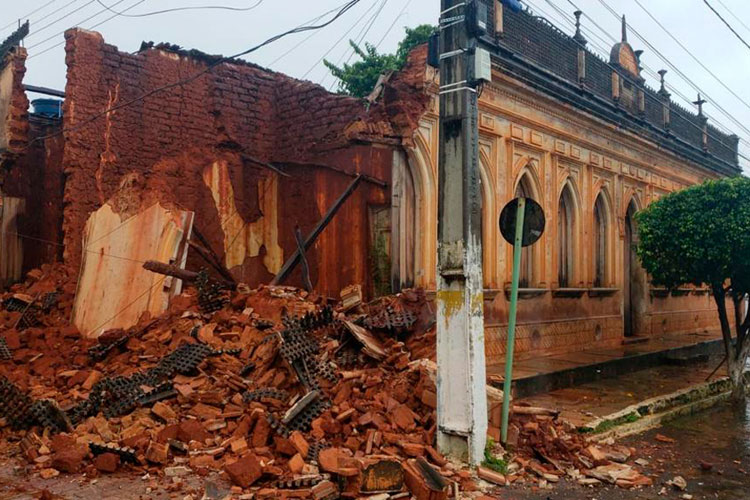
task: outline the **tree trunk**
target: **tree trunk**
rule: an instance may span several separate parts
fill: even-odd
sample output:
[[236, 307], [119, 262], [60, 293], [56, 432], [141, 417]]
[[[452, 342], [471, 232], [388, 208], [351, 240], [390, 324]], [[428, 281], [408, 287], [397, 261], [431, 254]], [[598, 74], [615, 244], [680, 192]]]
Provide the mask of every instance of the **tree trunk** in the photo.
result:
[[736, 402], [744, 401], [746, 394], [746, 389], [744, 381], [744, 368], [748, 358], [748, 342], [740, 343], [739, 338], [735, 346], [732, 339], [732, 331], [728, 316], [726, 304], [726, 292], [720, 284], [713, 286], [713, 294], [717, 307], [719, 315], [727, 360], [727, 368], [732, 388], [732, 399]]
[[737, 359], [731, 355], [727, 362], [728, 374], [730, 378], [732, 387], [732, 392], [731, 396], [732, 400], [738, 403], [744, 403], [746, 396], [746, 387], [744, 375], [744, 370], [747, 360], [747, 356], [740, 356], [741, 359]]

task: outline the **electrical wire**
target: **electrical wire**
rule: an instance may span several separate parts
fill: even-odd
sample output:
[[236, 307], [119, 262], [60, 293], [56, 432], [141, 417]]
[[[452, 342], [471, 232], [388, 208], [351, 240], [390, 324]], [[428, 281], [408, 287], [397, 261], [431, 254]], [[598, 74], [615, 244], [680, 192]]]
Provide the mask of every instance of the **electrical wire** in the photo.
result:
[[[355, 43], [359, 46], [363, 43], [367, 35], [370, 31], [379, 17], [382, 12], [387, 4], [388, 4], [389, 0], [383, 0], [383, 1], [380, 7], [370, 20], [367, 26], [358, 36]], [[351, 52], [345, 63], [349, 63], [355, 52], [353, 48], [350, 48]]]
[[[724, 116], [750, 136], [750, 130], [740, 121], [725, 109], [692, 81], [678, 68], [667, 59], [664, 55], [637, 32], [633, 27], [628, 24], [628, 28], [651, 49], [664, 62], [697, 92], [705, 96], [707, 100], [719, 110]], [[607, 41], [598, 36], [597, 37], [605, 47], [610, 44], [618, 42], [593, 19], [585, 13], [584, 15], [611, 41]], [[665, 86], [683, 99], [688, 106], [693, 106], [693, 101], [682, 94], [670, 83], [665, 82]], [[571, 21], [566, 13], [550, 0], [546, 0], [548, 4], [560, 14], [563, 19], [575, 26], [575, 23]], [[703, 113], [724, 130], [733, 133], [731, 129], [709, 115], [706, 113]], [[661, 79], [656, 74], [656, 72], [643, 62], [644, 69], [651, 72], [652, 76], [657, 80]], [[607, 5], [603, 5], [619, 20], [619, 15]], [[575, 9], [580, 10], [571, 0], [567, 0]], [[603, 54], [607, 54], [608, 50], [598, 47]], [[743, 99], [736, 95], [731, 89], [727, 87], [728, 90], [741, 100]], [[750, 146], [744, 138], [740, 140]], [[723, 85], [723, 81], [716, 79]]]
[[[29, 56], [26, 60], [39, 56], [67, 43], [63, 40]], [[103, 20], [88, 27], [89, 31], [110, 21], [119, 16], [115, 14]], [[148, 0], [140, 0], [123, 11], [126, 11], [132, 9]], [[69, 28], [45, 40], [46, 41], [50, 40], [66, 32]], [[106, 11], [101, 11], [81, 22], [84, 22], [91, 19]], [[45, 42], [40, 42], [37, 44], [31, 46], [34, 47]], [[121, 0], [116, 3], [119, 3], [125, 0]]]
[[[680, 69], [675, 66], [631, 26], [628, 23], [628, 28], [634, 33], [648, 46], [672, 69], [692, 87], [698, 92], [704, 95], [708, 100], [712, 104], [725, 116], [743, 130], [747, 130], [743, 123], [737, 119], [703, 91], [683, 73]], [[617, 41], [590, 16], [584, 13], [584, 16], [588, 19], [603, 33], [613, 41]], [[676, 115], [684, 117], [691, 126], [698, 128], [688, 117], [684, 115], [674, 108], [672, 111]], [[547, 0], [547, 2], [567, 20], [567, 15], [559, 7]], [[619, 20], [621, 19], [617, 12], [607, 5], [603, 3], [602, 5], [606, 8]], [[716, 123], [725, 130], [731, 130], [716, 119], [711, 118]], [[727, 149], [732, 149], [725, 145], [718, 139], [709, 134], [709, 136]], [[580, 10], [576, 4], [571, 0], [567, 0], [576, 10]], [[693, 105], [692, 100], [688, 99], [683, 96], [683, 98], [689, 106]], [[750, 145], [744, 138], [739, 138], [743, 144]], [[603, 54], [608, 54], [609, 50], [601, 49]], [[667, 87], [674, 89], [671, 85], [667, 84]], [[710, 118], [707, 112], [703, 114]], [[740, 153], [740, 157], [747, 159]]]
[[[40, 33], [43, 32], [52, 26], [56, 24], [79, 11], [94, 3], [97, 0], [89, 0], [88, 2], [81, 6], [56, 19], [40, 28], [36, 29], [26, 37], [27, 40], [34, 37]], [[117, 3], [121, 3], [122, 0]]]
[[[367, 22], [363, 27], [359, 34], [354, 38], [354, 44], [359, 47], [362, 43], [389, 0], [382, 0], [380, 7]], [[356, 52], [353, 47], [348, 47], [337, 61], [335, 66], [339, 67], [347, 53], [349, 55], [344, 64], [348, 64]], [[334, 80], [329, 88], [329, 91], [333, 91], [332, 90], [338, 80], [335, 77]], [[326, 80], [330, 73], [331, 72], [327, 72], [321, 81], [321, 83]]]
[[[38, 12], [48, 6], [57, 1], [58, 0], [51, 0], [43, 5], [19, 17], [18, 19], [26, 19], [30, 16]], [[0, 32], [4, 31], [9, 28], [11, 28], [16, 25], [17, 21], [13, 21], [0, 28]]]
[[96, 327], [90, 330], [86, 336], [91, 337], [93, 333], [94, 333], [108, 324], [118, 317], [143, 298], [145, 296], [150, 293], [154, 290], [159, 286], [163, 285], [167, 278], [166, 275], [156, 280], [154, 284], [149, 287], [121, 309], [111, 317]]
[[[97, 241], [98, 241], [107, 236], [105, 235], [88, 244], [87, 247], [83, 248], [83, 252], [95, 254], [104, 257], [127, 261], [142, 264], [146, 262], [141, 260], [134, 259], [127, 257], [110, 254], [95, 250], [91, 250], [90, 246]], [[41, 243], [45, 243], [59, 247], [64, 248], [65, 245], [54, 241], [31, 236], [21, 233], [10, 231], [2, 231], [2, 234], [9, 235], [13, 235], [26, 240], [39, 242]], [[111, 234], [115, 232], [114, 229], [107, 234]], [[132, 217], [127, 220], [135, 219]]]
[[719, 4], [723, 6], [725, 10], [727, 10], [744, 28], [750, 32], [750, 27], [744, 23], [742, 19], [738, 16], [721, 0], [717, 0]]
[[[712, 71], [699, 59], [678, 39], [660, 22], [651, 13], [639, 0], [634, 0], [639, 7], [674, 41], [702, 68], [713, 77], [716, 81], [749, 109], [750, 109], [750, 104], [731, 89]], [[663, 61], [666, 59], [662, 54], [655, 50], [655, 51]], [[640, 35], [636, 33], [638, 37], [642, 39]], [[693, 85], [695, 89], [698, 86]], [[717, 103], [711, 103], [715, 105]]]
[[101, 0], [95, 0], [106, 9], [114, 13], [124, 17], [136, 18], [140, 18], [174, 12], [198, 10], [225, 10], [239, 12], [244, 12], [252, 10], [263, 4], [264, 0], [259, 0], [251, 6], [242, 8], [225, 6], [198, 6], [174, 8], [167, 9], [139, 14], [126, 14], [123, 12], [117, 12]]
[[375, 6], [374, 2], [371, 7], [346, 31], [339, 38], [315, 63], [302, 75], [301, 79], [305, 79], [340, 43], [345, 39], [348, 35], [361, 21], [367, 14]]
[[386, 32], [376, 45], [376, 49], [380, 47], [383, 42], [390, 33], [398, 21], [404, 14], [406, 10], [412, 2], [414, 0], [408, 0], [404, 6]]
[[34, 26], [39, 23], [63, 10], [72, 5], [80, 1], [81, 0], [71, 0], [71, 1], [41, 17], [38, 19], [29, 21], [33, 27]]
[[[723, 143], [721, 140], [708, 133], [708, 136], [715, 141], [720, 146], [746, 160], [750, 162], [750, 159], [739, 152]], [[686, 123], [702, 133], [703, 132], [702, 128], [697, 126], [690, 118], [677, 110], [673, 108], [672, 113], [685, 119]], [[626, 75], [622, 74], [620, 76], [630, 83], [636, 86], [640, 84]], [[543, 11], [534, 5], [528, 0], [524, 0], [524, 3], [528, 4], [538, 11], [543, 13]], [[645, 96], [660, 104], [661, 102], [647, 92]], [[585, 45], [571, 38], [576, 44], [585, 49]], [[611, 64], [604, 61], [607, 66], [614, 71], [617, 71]]]
[[132, 105], [154, 95], [170, 89], [183, 86], [210, 72], [219, 65], [240, 57], [254, 52], [278, 40], [290, 35], [324, 28], [332, 24], [362, 0], [351, 0], [329, 20], [321, 24], [315, 25], [300, 26], [274, 36], [248, 49], [231, 56], [223, 57], [212, 63], [202, 70], [189, 77], [151, 90], [133, 99], [110, 107], [84, 120], [76, 125], [58, 131], [51, 134], [33, 139], [26, 148], [36, 141], [42, 141], [52, 137], [80, 129], [112, 112]]
[[[695, 90], [700, 93], [726, 117], [738, 127], [747, 131], [745, 125], [725, 109], [707, 93], [700, 88], [654, 46], [629, 24], [628, 28], [644, 43], [671, 69]], [[711, 73], [714, 77], [722, 86], [750, 109], [750, 105], [739, 96], [720, 79]], [[590, 21], [603, 33], [611, 40], [616, 42], [616, 40], [605, 30], [588, 14], [584, 13], [584, 16]], [[608, 4], [602, 3], [605, 8], [619, 20], [620, 16]], [[580, 10], [576, 4], [571, 0], [567, 0], [576, 10]], [[560, 8], [546, 0], [548, 3], [560, 13]], [[682, 47], [691, 57], [696, 58], [684, 46]], [[684, 98], [688, 105], [692, 105], [692, 100]], [[710, 72], [699, 60], [695, 60], [706, 70]], [[729, 130], [727, 126], [721, 125], [725, 130]], [[560, 14], [567, 19], [567, 14]], [[712, 121], [719, 123], [716, 119]], [[668, 31], [668, 35], [673, 36]], [[674, 40], [679, 44], [679, 40]], [[667, 87], [672, 87], [668, 83]], [[607, 50], [602, 52], [606, 54]]]
[[[313, 31], [311, 34], [304, 38], [294, 45], [288, 50], [279, 56], [270, 63], [268, 65], [269, 67], [275, 64], [292, 52], [311, 39], [311, 38], [320, 33], [320, 31]], [[321, 18], [340, 8], [346, 4], [343, 4], [338, 7], [319, 16], [309, 21], [304, 24], [308, 24], [319, 21]]]
[[750, 44], [746, 41], [743, 38], [724, 18], [707, 0], [703, 0], [704, 4], [709, 7], [709, 8], [726, 26], [749, 50], [750, 48]]

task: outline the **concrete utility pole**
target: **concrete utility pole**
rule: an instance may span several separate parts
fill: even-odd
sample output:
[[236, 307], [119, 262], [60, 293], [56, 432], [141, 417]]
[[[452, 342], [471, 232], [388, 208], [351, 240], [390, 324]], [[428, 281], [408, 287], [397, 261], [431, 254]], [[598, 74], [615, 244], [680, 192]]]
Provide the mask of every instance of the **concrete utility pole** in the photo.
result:
[[487, 431], [487, 414], [484, 336], [480, 182], [478, 166], [478, 99], [475, 82], [475, 50], [477, 41], [470, 31], [468, 15], [473, 2], [461, 0], [441, 0], [440, 69], [440, 135], [439, 170], [437, 305], [437, 336], [438, 446], [445, 455], [475, 464], [482, 461]]

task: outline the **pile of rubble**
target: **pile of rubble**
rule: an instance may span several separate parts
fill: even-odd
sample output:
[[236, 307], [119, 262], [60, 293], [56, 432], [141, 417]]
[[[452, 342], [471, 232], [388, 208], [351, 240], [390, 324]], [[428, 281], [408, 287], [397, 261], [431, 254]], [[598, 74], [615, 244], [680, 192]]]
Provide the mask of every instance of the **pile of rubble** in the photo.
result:
[[[356, 287], [344, 291], [340, 302], [288, 287], [238, 288], [230, 291], [202, 275], [191, 289], [172, 300], [168, 312], [157, 318], [144, 317], [130, 330], [107, 330], [96, 340], [84, 339], [69, 323], [75, 285], [63, 267], [50, 266], [30, 273], [27, 281], [3, 295], [0, 321], [5, 341], [0, 343], [0, 415], [3, 421], [3, 447], [21, 453], [43, 477], [85, 472], [87, 478], [124, 469], [168, 478], [170, 490], [182, 490], [185, 475], [221, 472], [233, 483], [236, 495], [251, 494], [256, 498], [304, 498], [323, 499], [378, 494], [383, 498], [437, 499], [478, 488], [472, 474], [449, 463], [433, 448], [436, 426], [434, 315], [423, 291], [411, 290], [364, 305]], [[647, 484], [637, 472], [627, 475], [612, 465], [629, 459], [631, 453], [616, 448], [605, 452], [590, 446], [551, 412], [517, 406], [511, 428], [517, 451], [507, 467], [479, 468], [479, 476], [496, 484], [517, 483], [545, 485], [567, 475], [587, 484], [602, 480], [622, 486]]]

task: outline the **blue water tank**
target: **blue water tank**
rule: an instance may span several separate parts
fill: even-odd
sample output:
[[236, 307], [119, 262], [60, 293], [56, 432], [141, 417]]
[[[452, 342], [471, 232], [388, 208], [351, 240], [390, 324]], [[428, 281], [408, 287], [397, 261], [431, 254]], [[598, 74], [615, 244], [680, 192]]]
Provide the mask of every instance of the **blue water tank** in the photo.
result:
[[519, 1], [517, 0], [502, 0], [502, 3], [513, 11], [515, 12], [519, 12], [521, 11], [523, 7]]
[[34, 114], [42, 115], [51, 118], [62, 118], [62, 105], [63, 101], [59, 99], [42, 98], [31, 101]]

